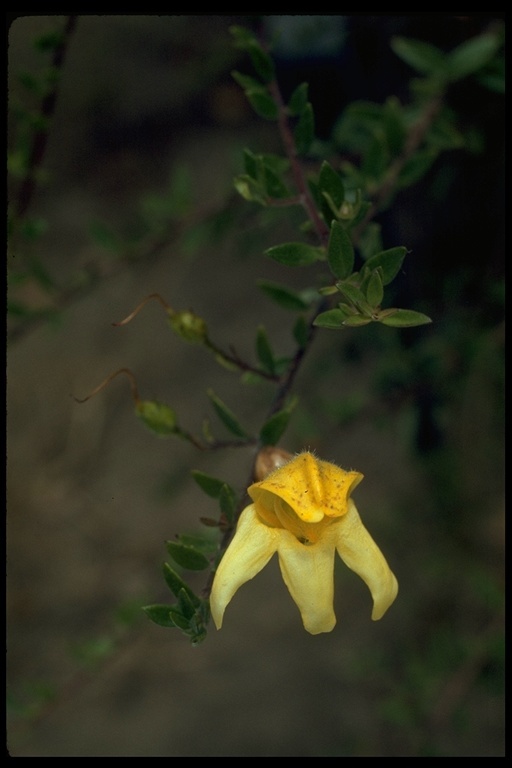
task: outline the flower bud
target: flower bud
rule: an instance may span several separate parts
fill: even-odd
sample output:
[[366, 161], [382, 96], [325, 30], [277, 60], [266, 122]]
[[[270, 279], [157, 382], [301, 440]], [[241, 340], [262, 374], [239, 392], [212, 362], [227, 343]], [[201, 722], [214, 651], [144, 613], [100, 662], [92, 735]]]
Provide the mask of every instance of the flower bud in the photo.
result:
[[136, 407], [136, 412], [139, 417], [150, 430], [161, 436], [167, 436], [176, 433], [177, 429], [177, 421], [175, 411], [167, 405], [156, 401], [149, 401], [138, 401]]
[[266, 446], [259, 451], [256, 459], [254, 471], [254, 477], [256, 482], [263, 480], [270, 473], [287, 463], [293, 458], [292, 454], [282, 449], [275, 446]]
[[170, 314], [169, 319], [171, 326], [175, 332], [185, 340], [191, 343], [204, 343], [207, 339], [207, 327], [205, 321], [200, 317], [190, 311], [183, 311]]

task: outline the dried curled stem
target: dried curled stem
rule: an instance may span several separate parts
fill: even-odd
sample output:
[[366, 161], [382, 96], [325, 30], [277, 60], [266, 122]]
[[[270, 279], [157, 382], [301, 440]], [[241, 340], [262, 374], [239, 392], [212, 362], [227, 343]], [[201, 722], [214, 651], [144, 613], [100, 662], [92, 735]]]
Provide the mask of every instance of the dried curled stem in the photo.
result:
[[159, 293], [152, 293], [144, 298], [130, 314], [120, 322], [113, 322], [112, 325], [116, 327], [124, 326], [130, 322], [144, 307], [150, 300], [155, 300], [159, 302], [168, 313], [173, 313], [171, 308]]
[[126, 375], [130, 381], [131, 393], [135, 404], [139, 403], [140, 401], [136, 380], [134, 375], [130, 369], [125, 368], [121, 368], [110, 375], [88, 395], [82, 399], [77, 398], [73, 396], [75, 401], [78, 403], [85, 403], [101, 391], [116, 377], [121, 374]]

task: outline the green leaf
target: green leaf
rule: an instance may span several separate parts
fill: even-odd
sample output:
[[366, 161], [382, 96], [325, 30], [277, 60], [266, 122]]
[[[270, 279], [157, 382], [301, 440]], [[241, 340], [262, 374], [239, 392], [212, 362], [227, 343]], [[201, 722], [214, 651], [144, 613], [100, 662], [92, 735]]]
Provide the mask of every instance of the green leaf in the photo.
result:
[[[385, 310], [384, 313], [377, 319], [384, 325], [396, 327], [413, 327], [431, 323], [432, 321], [430, 317], [422, 313], [411, 310], [401, 309]], [[385, 312], [390, 312], [390, 314], [385, 315]]]
[[346, 281], [344, 282], [337, 282], [336, 285], [339, 291], [356, 307], [368, 315], [371, 316], [373, 308], [369, 305], [363, 292], [358, 287], [351, 283]]
[[438, 157], [439, 151], [431, 147], [419, 150], [405, 162], [400, 172], [397, 183], [402, 188], [411, 186], [419, 181], [427, 172], [431, 167], [434, 161]]
[[209, 560], [200, 552], [193, 547], [186, 545], [179, 541], [167, 541], [166, 546], [169, 553], [176, 563], [182, 567], [191, 570], [203, 570], [209, 566]]
[[372, 318], [367, 316], [357, 315], [352, 315], [347, 317], [343, 323], [344, 326], [352, 326], [354, 327], [366, 325], [372, 322]]
[[47, 53], [53, 51], [62, 45], [64, 41], [64, 32], [61, 30], [54, 30], [43, 34], [36, 39], [33, 44], [35, 49], [42, 53]]
[[235, 189], [242, 198], [249, 202], [256, 202], [266, 206], [265, 195], [260, 183], [256, 181], [247, 174], [243, 174], [235, 177], [233, 181]]
[[314, 115], [312, 106], [310, 102], [308, 102], [303, 110], [295, 127], [294, 132], [294, 138], [298, 154], [303, 155], [307, 154], [314, 138]]
[[89, 232], [91, 237], [95, 242], [96, 244], [109, 251], [118, 254], [123, 250], [123, 244], [121, 238], [101, 221], [93, 221], [89, 227]]
[[198, 485], [206, 494], [213, 498], [218, 498], [223, 487], [226, 483], [224, 481], [202, 472], [198, 470], [192, 470], [191, 474]]
[[297, 406], [298, 398], [293, 398], [293, 400], [284, 408], [273, 415], [264, 423], [260, 431], [260, 439], [263, 445], [276, 445], [287, 428], [293, 409]]
[[275, 360], [268, 336], [265, 328], [262, 325], [257, 328], [256, 345], [256, 352], [263, 369], [272, 375], [275, 373]]
[[235, 80], [244, 90], [253, 89], [257, 89], [261, 88], [261, 83], [253, 77], [243, 74], [237, 71], [232, 71], [232, 76]]
[[174, 628], [177, 626], [171, 618], [171, 606], [160, 604], [154, 604], [152, 605], [144, 606], [142, 609], [148, 618], [157, 625], [169, 628]]
[[339, 309], [332, 309], [321, 313], [316, 317], [313, 323], [315, 326], [330, 329], [338, 329], [342, 327], [347, 316], [346, 313]]
[[190, 627], [190, 617], [184, 616], [180, 609], [174, 606], [169, 606], [169, 615], [175, 626], [183, 631], [188, 634]]
[[155, 401], [139, 401], [136, 406], [136, 414], [152, 432], [160, 436], [168, 436], [177, 433], [177, 423], [176, 414], [174, 410], [165, 404]]
[[237, 503], [237, 498], [234, 491], [228, 484], [224, 484], [219, 495], [219, 504], [221, 511], [224, 515], [229, 523], [233, 523], [236, 511]]
[[[196, 607], [190, 598], [190, 597], [186, 589], [181, 589], [178, 598], [178, 607], [180, 612], [189, 622], [196, 613]], [[171, 606], [171, 618], [172, 616], [172, 608]]]
[[279, 176], [265, 163], [263, 165], [263, 183], [266, 194], [270, 198], [282, 199], [288, 197], [289, 191], [287, 187]]
[[338, 221], [332, 221], [328, 247], [327, 252], [327, 258], [330, 269], [335, 277], [342, 280], [347, 278], [352, 274], [354, 263], [354, 250], [350, 236], [344, 227]]
[[381, 228], [380, 224], [373, 222], [369, 222], [365, 229], [362, 232], [359, 239], [358, 247], [363, 259], [367, 260], [374, 255], [383, 250], [382, 245]]
[[381, 130], [372, 139], [364, 156], [362, 162], [361, 169], [363, 176], [372, 181], [377, 181], [381, 179], [385, 173], [389, 164], [390, 157], [386, 141]]
[[17, 76], [19, 81], [23, 86], [23, 87], [37, 95], [41, 97], [44, 93], [45, 88], [39, 79], [29, 72], [20, 72]]
[[171, 567], [168, 563], [163, 563], [163, 574], [167, 585], [176, 598], [178, 598], [181, 590], [185, 590], [189, 596], [193, 604], [198, 607], [201, 603], [200, 599]]
[[239, 437], [245, 438], [249, 437], [248, 433], [244, 430], [235, 414], [230, 410], [214, 392], [210, 389], [207, 393], [214, 408], [219, 418], [228, 430]]
[[406, 136], [406, 125], [402, 107], [399, 101], [396, 97], [389, 97], [384, 105], [383, 116], [383, 126], [385, 133], [387, 144], [392, 156], [395, 157], [400, 154], [403, 148]]
[[288, 107], [289, 112], [293, 117], [301, 114], [305, 108], [308, 102], [308, 83], [304, 82], [295, 88], [289, 100]]
[[400, 37], [394, 37], [391, 41], [391, 47], [395, 54], [405, 62], [422, 74], [435, 74], [447, 71], [446, 56], [441, 50], [430, 44], [425, 42], [413, 39]]
[[269, 248], [265, 252], [266, 255], [282, 264], [289, 266], [304, 266], [312, 264], [324, 257], [322, 249], [298, 242], [291, 242]]
[[278, 113], [278, 107], [270, 95], [265, 89], [260, 87], [259, 89], [251, 88], [245, 92], [248, 99], [255, 112], [264, 119], [273, 120], [277, 119]]
[[344, 200], [345, 196], [345, 192], [343, 182], [340, 176], [327, 161], [324, 161], [321, 167], [319, 177], [319, 190], [325, 195], [333, 202], [335, 208], [334, 213], [338, 212], [340, 207]]
[[453, 82], [461, 79], [476, 72], [490, 62], [499, 49], [501, 44], [499, 39], [495, 36], [491, 34], [482, 34], [482, 35], [472, 38], [464, 42], [449, 53], [447, 59], [449, 70], [449, 79]]
[[254, 34], [248, 29], [244, 27], [237, 25], [233, 25], [228, 29], [234, 39], [234, 43], [235, 47], [240, 48], [246, 50], [247, 46], [256, 40]]
[[275, 77], [275, 68], [271, 57], [254, 38], [249, 44], [245, 46], [251, 58], [253, 66], [257, 73], [265, 83], [270, 83]]
[[400, 270], [407, 252], [405, 247], [401, 246], [382, 251], [366, 261], [365, 268], [372, 271], [380, 267], [382, 270], [382, 284], [386, 285], [392, 282]]
[[369, 278], [366, 290], [366, 297], [369, 304], [373, 307], [379, 307], [382, 301], [384, 293], [380, 267], [377, 269], [373, 270]]
[[308, 341], [309, 333], [308, 325], [303, 315], [298, 317], [296, 322], [293, 328], [293, 334], [294, 338], [297, 343], [301, 348], [305, 347]]
[[309, 302], [305, 301], [300, 295], [291, 289], [283, 285], [273, 282], [262, 280], [257, 281], [258, 287], [272, 300], [283, 308], [292, 311], [303, 311], [308, 308]]

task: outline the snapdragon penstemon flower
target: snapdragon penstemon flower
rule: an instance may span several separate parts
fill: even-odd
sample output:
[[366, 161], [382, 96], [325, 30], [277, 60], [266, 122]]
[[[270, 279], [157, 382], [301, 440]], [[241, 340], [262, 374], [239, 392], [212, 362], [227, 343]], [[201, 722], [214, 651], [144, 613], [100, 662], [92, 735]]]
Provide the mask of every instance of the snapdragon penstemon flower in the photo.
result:
[[347, 566], [365, 580], [373, 599], [372, 620], [379, 620], [397, 597], [398, 584], [383, 555], [367, 531], [350, 496], [363, 477], [360, 472], [344, 470], [331, 463], [317, 459], [311, 452], [303, 452], [247, 489], [253, 502], [241, 512], [235, 534], [216, 571], [210, 599], [211, 611], [216, 627], [220, 629], [226, 607], [238, 589], [260, 572], [277, 551], [283, 580], [301, 613], [305, 629], [312, 634], [331, 631], [336, 622], [333, 606], [334, 581], [333, 577], [335, 550]]

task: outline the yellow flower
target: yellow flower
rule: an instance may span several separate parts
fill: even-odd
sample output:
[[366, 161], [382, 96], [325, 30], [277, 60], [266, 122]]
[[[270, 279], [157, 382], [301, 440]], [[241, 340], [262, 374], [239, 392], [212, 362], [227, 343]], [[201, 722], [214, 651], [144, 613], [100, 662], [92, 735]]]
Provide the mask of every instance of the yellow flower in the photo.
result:
[[336, 622], [333, 606], [335, 550], [350, 569], [357, 573], [367, 585], [373, 598], [372, 620], [379, 620], [397, 597], [398, 584], [383, 555], [363, 525], [350, 494], [363, 478], [361, 473], [342, 469], [331, 463], [317, 459], [313, 454], [305, 451], [249, 487], [247, 491], [253, 502], [241, 513], [235, 534], [216, 571], [210, 599], [211, 613], [217, 629], [221, 628], [225, 608], [240, 587], [259, 573], [277, 551], [283, 580], [300, 611], [305, 629], [312, 634], [332, 631]]

